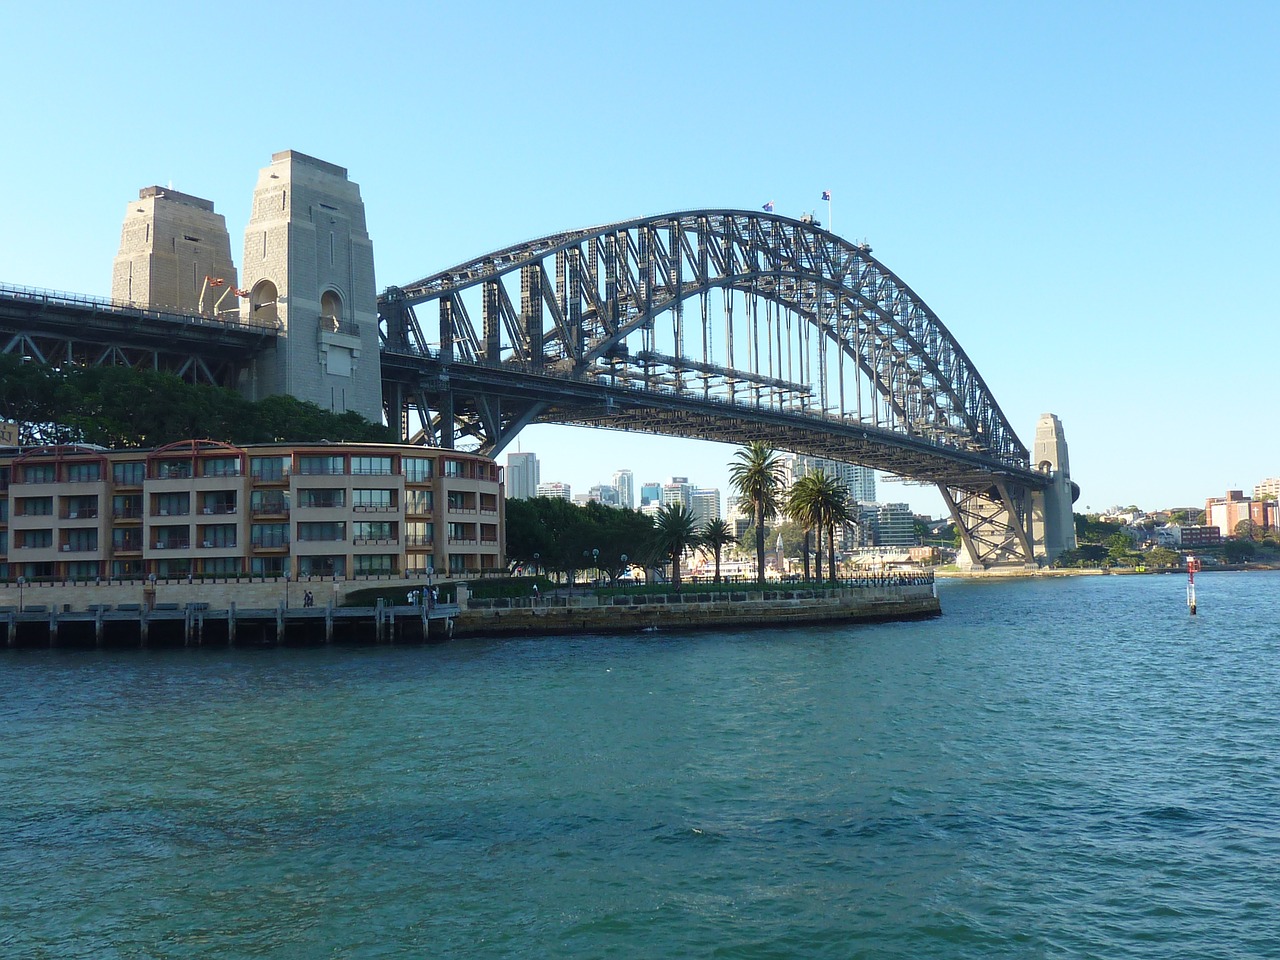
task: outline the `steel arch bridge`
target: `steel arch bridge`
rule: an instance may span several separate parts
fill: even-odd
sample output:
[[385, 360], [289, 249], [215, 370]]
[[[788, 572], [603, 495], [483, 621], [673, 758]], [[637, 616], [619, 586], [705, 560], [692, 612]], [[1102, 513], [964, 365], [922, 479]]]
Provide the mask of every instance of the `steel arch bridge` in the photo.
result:
[[811, 220], [731, 210], [701, 209], [559, 233], [503, 249], [385, 292], [380, 301], [385, 412], [406, 438], [445, 447], [470, 446], [494, 457], [529, 423], [579, 424], [738, 443], [761, 438], [779, 449], [861, 464], [939, 486], [976, 564], [1034, 562], [1033, 496], [1051, 484], [1049, 476], [1036, 468], [973, 363], [934, 312], [901, 280], [871, 255], [871, 247], [841, 239]]

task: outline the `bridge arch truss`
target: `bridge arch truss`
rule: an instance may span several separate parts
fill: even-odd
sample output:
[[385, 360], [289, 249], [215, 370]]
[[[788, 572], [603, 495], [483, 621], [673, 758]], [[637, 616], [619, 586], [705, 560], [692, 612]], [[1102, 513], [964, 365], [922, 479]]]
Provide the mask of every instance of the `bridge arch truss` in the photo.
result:
[[979, 563], [1030, 558], [1028, 493], [1047, 485], [971, 360], [934, 312], [863, 244], [851, 243], [808, 221], [735, 210], [703, 210], [668, 214], [557, 234], [499, 250], [384, 293], [380, 300], [385, 412], [406, 438], [447, 447], [468, 446], [496, 456], [524, 426], [536, 422], [583, 424], [737, 443], [764, 438], [781, 449], [848, 461], [938, 485], [966, 532], [976, 538], [970, 549]]

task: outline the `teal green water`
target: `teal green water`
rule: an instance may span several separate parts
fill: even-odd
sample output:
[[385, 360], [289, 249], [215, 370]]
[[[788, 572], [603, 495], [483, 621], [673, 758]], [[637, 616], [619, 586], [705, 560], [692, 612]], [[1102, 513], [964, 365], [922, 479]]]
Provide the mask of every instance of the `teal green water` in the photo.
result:
[[154, 652], [0, 652], [0, 956], [17, 958], [464, 957], [982, 958], [997, 957], [1280, 957], [1280, 619], [1280, 574], [1202, 575], [1198, 618], [1187, 617], [1181, 576], [940, 585], [945, 617], [924, 623], [769, 631], [462, 642], [433, 648]]

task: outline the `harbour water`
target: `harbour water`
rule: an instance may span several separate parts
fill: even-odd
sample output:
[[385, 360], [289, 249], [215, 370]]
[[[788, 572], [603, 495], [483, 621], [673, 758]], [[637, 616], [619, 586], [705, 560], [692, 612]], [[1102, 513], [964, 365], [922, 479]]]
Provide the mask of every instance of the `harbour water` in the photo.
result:
[[19, 958], [463, 957], [988, 958], [993, 957], [1236, 958], [1280, 956], [1280, 574], [1202, 574], [1197, 618], [1187, 616], [1182, 576], [940, 583], [944, 617], [934, 621], [771, 631], [470, 641], [437, 647], [97, 652], [0, 651], [0, 956]]

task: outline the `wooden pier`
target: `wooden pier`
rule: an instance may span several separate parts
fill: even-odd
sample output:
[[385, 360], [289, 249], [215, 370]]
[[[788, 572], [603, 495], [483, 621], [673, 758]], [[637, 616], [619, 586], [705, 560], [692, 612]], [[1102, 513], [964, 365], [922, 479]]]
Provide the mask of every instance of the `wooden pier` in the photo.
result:
[[312, 607], [238, 608], [234, 603], [225, 609], [210, 609], [206, 603], [160, 604], [148, 608], [140, 604], [94, 605], [86, 610], [49, 609], [32, 605], [21, 610], [0, 607], [0, 633], [7, 647], [36, 648], [40, 647], [105, 648], [205, 646], [254, 646], [343, 644], [409, 644], [442, 642], [451, 638], [459, 609], [455, 604], [431, 607], [379, 605], [372, 607]]

